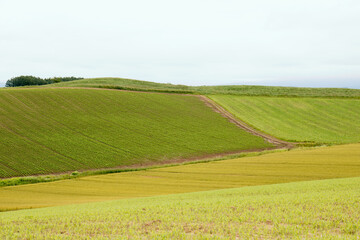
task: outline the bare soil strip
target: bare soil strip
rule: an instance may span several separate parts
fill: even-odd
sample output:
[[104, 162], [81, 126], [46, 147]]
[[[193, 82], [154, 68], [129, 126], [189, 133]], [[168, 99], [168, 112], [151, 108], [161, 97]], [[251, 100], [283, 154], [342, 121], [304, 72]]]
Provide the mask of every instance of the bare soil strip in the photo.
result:
[[216, 112], [220, 113], [221, 115], [240, 128], [256, 136], [262, 137], [263, 138], [267, 141], [279, 147], [284, 148], [293, 148], [295, 144], [288, 142], [284, 141], [276, 138], [272, 136], [256, 130], [248, 125], [244, 122], [241, 121], [214, 101], [205, 96], [201, 95], [197, 95], [205, 104], [211, 108]]

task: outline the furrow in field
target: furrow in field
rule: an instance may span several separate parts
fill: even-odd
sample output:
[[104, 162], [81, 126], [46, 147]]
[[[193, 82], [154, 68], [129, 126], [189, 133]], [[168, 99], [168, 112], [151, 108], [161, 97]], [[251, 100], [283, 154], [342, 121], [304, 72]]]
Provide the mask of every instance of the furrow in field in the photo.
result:
[[19, 133], [12, 129], [6, 127], [1, 124], [0, 125], [1, 127], [5, 128], [8, 132], [13, 134], [19, 137], [32, 144], [34, 144], [40, 146], [40, 147], [45, 149], [52, 153], [59, 155], [72, 162], [74, 162], [77, 164], [83, 165], [84, 167], [84, 164], [71, 157], [66, 155], [51, 148], [33, 139], [23, 135]]
[[4, 89], [0, 91], [0, 100], [1, 110], [0, 121], [6, 130], [0, 131], [0, 138], [7, 147], [0, 149], [0, 155], [8, 156], [9, 165], [20, 173], [11, 176], [28, 175], [33, 175], [91, 169], [118, 168], [141, 165], [158, 165], [164, 162], [191, 160], [202, 157], [258, 149], [266, 149], [274, 147], [259, 137], [254, 136], [238, 128], [208, 107], [195, 96], [100, 90], [93, 89]]

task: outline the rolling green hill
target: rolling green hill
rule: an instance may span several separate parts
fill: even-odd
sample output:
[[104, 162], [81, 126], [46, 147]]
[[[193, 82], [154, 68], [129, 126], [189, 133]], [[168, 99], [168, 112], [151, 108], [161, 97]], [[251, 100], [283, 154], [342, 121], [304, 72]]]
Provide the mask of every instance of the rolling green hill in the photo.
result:
[[214, 191], [143, 198], [47, 208], [15, 211], [0, 213], [0, 238], [6, 239], [10, 236], [15, 239], [155, 239], [359, 239], [360, 235], [360, 178], [325, 180], [240, 188]]
[[38, 89], [17, 88], [17, 89], [0, 89], [0, 177], [5, 177], [62, 172], [67, 171], [116, 167], [136, 164], [140, 165], [218, 153], [231, 152], [248, 149], [268, 148], [272, 146], [260, 137], [256, 137], [240, 129], [207, 106], [197, 96], [131, 92], [91, 89]]
[[289, 141], [303, 142], [330, 143], [338, 144], [345, 143], [360, 142], [360, 99], [317, 98], [263, 97], [250, 97], [223, 95], [213, 95], [209, 97], [217, 102], [240, 119], [257, 129], [281, 139]]
[[0, 187], [0, 211], [27, 208], [45, 207], [50, 206], [99, 201], [180, 193], [249, 186], [314, 180], [334, 178], [355, 177], [360, 176], [360, 144], [353, 144], [311, 149], [298, 149], [255, 156], [226, 160], [151, 169], [141, 171], [82, 177], [70, 180], [5, 187]]
[[[242, 130], [219, 113], [208, 107], [205, 97], [192, 94], [205, 94], [242, 120], [257, 129], [276, 137], [290, 141], [332, 144], [355, 143], [346, 145], [286, 150], [278, 150], [258, 156], [254, 153], [241, 158], [147, 169], [147, 170], [80, 177], [72, 179], [15, 186], [0, 187], [0, 238], [33, 239], [116, 239], [120, 238], [149, 239], [312, 239], [358, 239], [360, 235], [360, 177], [360, 90], [348, 89], [323, 89], [250, 86], [209, 86], [195, 87], [147, 82], [125, 79], [104, 78], [100, 79], [87, 79], [41, 87], [0, 89], [0, 178], [66, 172], [95, 169], [136, 167], [175, 162], [218, 154], [275, 147], [262, 139]], [[136, 90], [146, 92], [116, 91], [110, 89]], [[181, 93], [187, 94], [162, 94], [150, 92]], [[2, 183], [13, 180], [0, 179]], [[331, 178], [338, 179], [312, 181]], [[15, 211], [28, 208], [40, 208]]]
[[148, 91], [163, 91], [195, 93], [208, 95], [212, 99], [221, 105], [240, 119], [256, 129], [268, 134], [287, 141], [321, 143], [328, 144], [351, 143], [360, 142], [360, 89], [322, 88], [298, 88], [254, 86], [205, 86], [195, 87], [180, 85], [164, 84], [142, 81], [128, 79], [110, 78], [97, 78], [95, 79], [86, 79], [56, 84], [52, 86], [67, 87], [91, 87], [112, 88]]
[[307, 88], [285, 87], [257, 86], [242, 85], [216, 86], [192, 86], [180, 85], [166, 84], [122, 78], [93, 78], [53, 84], [46, 86], [61, 87], [85, 87], [106, 88], [123, 89], [127, 90], [146, 91], [171, 92], [179, 93], [200, 94], [208, 95], [209, 94], [223, 94], [249, 96], [282, 96], [305, 97], [329, 97], [352, 98], [360, 98], [360, 89], [330, 88]]

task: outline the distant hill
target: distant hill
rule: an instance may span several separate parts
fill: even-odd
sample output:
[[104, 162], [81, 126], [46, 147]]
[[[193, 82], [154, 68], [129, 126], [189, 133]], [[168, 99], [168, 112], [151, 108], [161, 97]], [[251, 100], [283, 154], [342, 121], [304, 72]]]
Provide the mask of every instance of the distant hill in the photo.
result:
[[322, 88], [305, 88], [283, 87], [255, 86], [205, 86], [195, 87], [180, 85], [165, 84], [127, 79], [111, 78], [97, 78], [95, 79], [87, 79], [61, 83], [52, 86], [75, 87], [95, 87], [124, 89], [146, 91], [153, 91], [174, 92], [206, 95], [219, 104], [238, 118], [253, 127], [263, 132], [287, 141], [302, 142], [310, 142], [318, 144], [330, 144], [353, 143], [360, 142], [360, 89]]
[[129, 79], [121, 78], [94, 78], [92, 79], [85, 79], [68, 82], [63, 82], [50, 85], [56, 87], [84, 87], [107, 88], [122, 89], [127, 90], [150, 91], [182, 93], [195, 94], [221, 94], [230, 95], [253, 96], [281, 96], [304, 97], [331, 97], [354, 98], [360, 98], [360, 89], [334, 88], [308, 88], [286, 87], [256, 86], [245, 85], [213, 86], [192, 86], [168, 84], [159, 83]]

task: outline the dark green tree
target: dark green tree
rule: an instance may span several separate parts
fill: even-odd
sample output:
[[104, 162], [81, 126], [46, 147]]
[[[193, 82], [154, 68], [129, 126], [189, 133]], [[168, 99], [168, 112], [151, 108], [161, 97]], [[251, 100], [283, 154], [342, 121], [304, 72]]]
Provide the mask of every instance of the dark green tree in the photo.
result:
[[41, 79], [42, 78], [31, 76], [19, 76], [17, 77], [11, 78], [11, 79], [7, 81], [5, 87], [15, 87], [19, 86], [36, 85], [42, 85], [56, 83], [66, 81], [70, 81], [82, 79], [84, 78], [70, 77], [57, 77]]
[[47, 83], [42, 79], [37, 77], [31, 76], [18, 76], [20, 77], [15, 77], [7, 81], [5, 86], [8, 87], [13, 87], [31, 85], [43, 85]]

